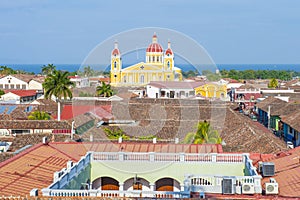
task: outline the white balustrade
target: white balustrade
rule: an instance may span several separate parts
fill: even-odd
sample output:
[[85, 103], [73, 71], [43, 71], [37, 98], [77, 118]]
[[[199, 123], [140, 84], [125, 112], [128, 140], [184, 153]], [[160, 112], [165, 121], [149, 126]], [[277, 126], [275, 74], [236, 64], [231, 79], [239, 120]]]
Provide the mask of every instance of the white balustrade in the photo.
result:
[[163, 162], [211, 162], [234, 163], [243, 163], [245, 160], [244, 156], [248, 156], [243, 154], [224, 154], [210, 153], [206, 154], [186, 153], [170, 153], [140, 152], [93, 152], [92, 155], [94, 161], [140, 161]]

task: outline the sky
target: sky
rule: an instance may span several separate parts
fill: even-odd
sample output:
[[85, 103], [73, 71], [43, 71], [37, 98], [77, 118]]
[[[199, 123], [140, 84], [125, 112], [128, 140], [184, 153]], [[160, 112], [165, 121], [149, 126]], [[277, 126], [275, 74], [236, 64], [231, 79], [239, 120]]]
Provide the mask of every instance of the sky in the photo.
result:
[[94, 0], [0, 0], [0, 64], [45, 64], [49, 63], [64, 64], [80, 64], [95, 46], [113, 35], [130, 29], [148, 27], [158, 27], [176, 30], [191, 37], [205, 48], [215, 63], [224, 64], [300, 64], [300, 11], [300, 1], [292, 0], [173, 0], [130, 0], [126, 1], [116, 0], [110, 0], [104, 1]]

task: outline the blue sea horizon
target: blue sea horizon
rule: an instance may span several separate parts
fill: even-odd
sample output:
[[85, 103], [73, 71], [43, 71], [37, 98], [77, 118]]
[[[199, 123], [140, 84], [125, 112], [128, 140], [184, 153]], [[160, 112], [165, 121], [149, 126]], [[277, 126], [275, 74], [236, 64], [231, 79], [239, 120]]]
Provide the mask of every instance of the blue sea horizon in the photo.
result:
[[[237, 70], [241, 71], [248, 70], [287, 70], [300, 72], [300, 64], [216, 64], [216, 65], [219, 70], [225, 69], [226, 70]], [[15, 70], [22, 70], [28, 72], [32, 72], [36, 74], [40, 74], [43, 66], [45, 65], [43, 64], [0, 64], [0, 66], [6, 66], [11, 68]], [[63, 70], [72, 72], [80, 70], [81, 70], [82, 72], [83, 68], [80, 64], [54, 64], [57, 68], [59, 70]], [[176, 66], [180, 67], [183, 71], [196, 70], [194, 69], [196, 68], [191, 65], [187, 64], [177, 64]], [[98, 65], [91, 65], [91, 67], [97, 70], [108, 70], [110, 66]], [[201, 69], [208, 69], [215, 70], [215, 67], [211, 67], [203, 65], [201, 66], [205, 66]], [[122, 66], [124, 68], [130, 65], [131, 64], [126, 64]]]

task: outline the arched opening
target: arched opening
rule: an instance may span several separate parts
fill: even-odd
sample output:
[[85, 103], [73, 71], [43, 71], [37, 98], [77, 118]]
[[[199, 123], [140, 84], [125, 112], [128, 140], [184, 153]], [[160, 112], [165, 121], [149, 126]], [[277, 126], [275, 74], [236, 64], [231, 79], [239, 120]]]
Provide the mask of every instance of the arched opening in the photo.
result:
[[170, 62], [168, 60], [167, 64], [168, 70], [170, 67]]
[[117, 66], [117, 62], [115, 60], [114, 65], [115, 70]]
[[138, 177], [135, 177], [128, 179], [124, 182], [124, 191], [137, 190], [150, 191], [150, 185], [149, 181], [146, 180], [146, 179], [136, 176]]
[[95, 179], [92, 184], [92, 189], [111, 190], [119, 190], [119, 183], [116, 179], [109, 177], [101, 177], [96, 179]]
[[156, 192], [157, 191], [180, 191], [180, 183], [176, 180], [172, 178], [162, 178], [158, 180], [155, 183]]

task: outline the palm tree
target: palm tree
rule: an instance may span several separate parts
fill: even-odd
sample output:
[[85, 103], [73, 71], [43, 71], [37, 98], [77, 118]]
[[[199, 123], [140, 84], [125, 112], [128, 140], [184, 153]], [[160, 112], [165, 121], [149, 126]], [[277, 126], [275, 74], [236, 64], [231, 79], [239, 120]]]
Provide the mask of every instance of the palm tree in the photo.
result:
[[54, 64], [49, 64], [46, 66], [45, 64], [42, 68], [42, 74], [47, 75], [51, 74], [52, 73], [56, 70], [56, 66], [52, 65]]
[[188, 133], [184, 139], [184, 143], [191, 143], [193, 142], [195, 144], [221, 144], [222, 142], [222, 140], [219, 134], [216, 130], [211, 130], [210, 124], [208, 122], [204, 121], [205, 122], [199, 122], [197, 126], [197, 130], [196, 133]]
[[91, 76], [94, 72], [94, 70], [89, 66], [86, 67], [85, 66], [83, 70], [85, 71], [83, 72], [85, 77], [87, 77]]
[[51, 118], [49, 114], [43, 111], [36, 110], [38, 111], [35, 111], [31, 113], [30, 114], [28, 117], [29, 120], [49, 120]]
[[60, 121], [60, 102], [63, 97], [63, 99], [72, 98], [72, 94], [71, 87], [74, 87], [75, 84], [69, 80], [68, 76], [68, 72], [66, 70], [65, 72], [54, 70], [53, 73], [47, 75], [47, 76], [44, 83], [43, 82], [43, 87], [45, 90], [45, 94], [44, 94], [46, 99], [51, 99], [52, 95], [55, 96], [56, 100], [58, 104], [58, 115], [57, 120]]
[[102, 81], [101, 84], [102, 85], [97, 86], [96, 91], [96, 95], [99, 96], [108, 97], [112, 96], [113, 92], [112, 88], [111, 90], [111, 86], [110, 84], [106, 84], [106, 83]]

